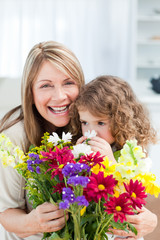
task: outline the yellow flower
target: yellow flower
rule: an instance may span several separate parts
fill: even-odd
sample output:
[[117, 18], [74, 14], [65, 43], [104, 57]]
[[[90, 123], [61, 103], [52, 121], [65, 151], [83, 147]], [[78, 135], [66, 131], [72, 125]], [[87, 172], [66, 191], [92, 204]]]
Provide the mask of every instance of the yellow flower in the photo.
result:
[[86, 206], [85, 206], [81, 209], [80, 214], [82, 216], [83, 216], [86, 210]]
[[136, 176], [135, 175], [135, 179], [137, 179], [142, 182], [143, 186], [145, 186], [146, 190], [146, 193], [148, 193], [155, 196], [155, 197], [159, 197], [158, 196], [160, 192], [160, 186], [154, 181], [156, 181], [156, 177], [153, 173], [149, 172], [147, 173], [143, 174], [145, 175], [140, 174]]

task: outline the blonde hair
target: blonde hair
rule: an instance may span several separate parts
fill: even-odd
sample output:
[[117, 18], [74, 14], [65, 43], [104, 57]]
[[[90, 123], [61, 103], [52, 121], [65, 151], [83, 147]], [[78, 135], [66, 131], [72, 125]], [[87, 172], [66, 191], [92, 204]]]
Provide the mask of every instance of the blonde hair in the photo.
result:
[[100, 76], [95, 79], [87, 84], [81, 89], [80, 94], [75, 102], [72, 104], [70, 113], [71, 119], [72, 130], [74, 135], [79, 137], [81, 133], [81, 125], [79, 119], [78, 110], [88, 110], [92, 115], [102, 117], [106, 116], [110, 123], [110, 127], [112, 135], [115, 139], [115, 143], [120, 150], [128, 138], [128, 140], [131, 139], [136, 138], [138, 142], [141, 146], [146, 147], [150, 142], [155, 143], [156, 141], [156, 132], [151, 126], [149, 119], [147, 110], [144, 107], [138, 100], [135, 95], [132, 89], [128, 83], [117, 77], [111, 76]]
[[[61, 71], [68, 74], [69, 76], [77, 82], [79, 88], [84, 85], [84, 77], [82, 69], [80, 64], [74, 53], [67, 48], [63, 44], [53, 41], [48, 41], [37, 44], [33, 47], [29, 53], [24, 67], [22, 79], [21, 94], [22, 105], [12, 110], [8, 113], [4, 117], [1, 121], [2, 126], [0, 132], [8, 128], [13, 125], [20, 120], [24, 119], [24, 125], [26, 133], [29, 143], [35, 144], [39, 146], [41, 137], [45, 131], [50, 131], [47, 128], [46, 130], [45, 121], [39, 113], [33, 103], [33, 99], [32, 88], [34, 82], [40, 70], [42, 65], [45, 61], [49, 61], [52, 63]], [[20, 109], [20, 114], [17, 118], [10, 122], [7, 121], [10, 117], [18, 109]]]

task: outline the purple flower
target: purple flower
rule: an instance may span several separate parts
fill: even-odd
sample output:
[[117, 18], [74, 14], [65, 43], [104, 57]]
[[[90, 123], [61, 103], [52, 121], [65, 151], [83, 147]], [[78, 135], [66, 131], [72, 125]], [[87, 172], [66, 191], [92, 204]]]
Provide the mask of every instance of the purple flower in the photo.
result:
[[87, 207], [89, 204], [90, 203], [86, 200], [85, 196], [78, 196], [75, 200], [76, 203], [77, 201], [78, 205], [83, 205]]
[[76, 163], [74, 166], [74, 167], [75, 172], [79, 173], [77, 172], [82, 172], [83, 170], [87, 170], [87, 172], [90, 172], [91, 166], [90, 168], [87, 164], [81, 163]]
[[64, 200], [64, 201], [59, 203], [59, 209], [68, 209], [70, 205], [69, 206], [69, 201], [68, 200]]
[[36, 168], [36, 171], [39, 175], [41, 173], [40, 168], [38, 165]]
[[[39, 159], [39, 155], [38, 154], [30, 153], [27, 155], [32, 159], [29, 159], [27, 160], [28, 168], [29, 171], [34, 172], [34, 169], [32, 165], [37, 164], [41, 164], [42, 162], [43, 161]], [[41, 172], [40, 171], [40, 167], [38, 166], [36, 167], [36, 171], [39, 175]]]
[[62, 173], [65, 177], [70, 176], [74, 176], [81, 172], [85, 170], [87, 170], [88, 173], [90, 171], [90, 167], [87, 165], [83, 163], [71, 163], [69, 164], [68, 164], [65, 166], [64, 167], [62, 170]]
[[62, 200], [67, 200], [71, 203], [73, 203], [75, 200], [75, 196], [71, 188], [63, 188], [62, 193]]
[[73, 184], [74, 186], [79, 185], [84, 186], [82, 187], [86, 187], [89, 181], [89, 178], [88, 177], [78, 176], [72, 176], [74, 177], [70, 177], [67, 182], [69, 184]]
[[28, 169], [30, 172], [34, 172], [34, 170], [32, 166], [30, 165], [28, 165]]
[[74, 172], [74, 165], [76, 164], [73, 163], [69, 163], [71, 164], [66, 164], [62, 170], [62, 174], [66, 177], [72, 175]]

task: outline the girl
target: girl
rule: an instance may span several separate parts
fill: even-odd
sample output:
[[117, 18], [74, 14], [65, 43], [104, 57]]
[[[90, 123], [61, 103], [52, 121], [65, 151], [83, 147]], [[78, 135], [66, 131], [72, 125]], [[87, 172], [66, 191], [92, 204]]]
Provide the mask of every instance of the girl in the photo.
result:
[[[101, 76], [92, 81], [84, 86], [81, 90], [80, 94], [74, 103], [72, 104], [70, 113], [71, 115], [71, 121], [72, 129], [74, 136], [84, 135], [78, 139], [77, 143], [81, 143], [88, 138], [84, 136], [86, 131], [90, 130], [95, 130], [97, 134], [96, 136], [91, 138], [88, 142], [94, 152], [99, 151], [103, 155], [107, 155], [110, 160], [115, 161], [114, 159], [113, 152], [122, 148], [126, 141], [135, 138], [137, 139], [139, 145], [146, 149], [150, 143], [156, 143], [156, 132], [152, 127], [149, 120], [147, 113], [143, 106], [137, 99], [131, 88], [128, 83], [124, 81], [117, 77], [111, 76]], [[138, 238], [142, 236], [139, 230]], [[132, 220], [132, 215], [127, 218]], [[116, 240], [121, 239], [119, 238], [115, 238]]]

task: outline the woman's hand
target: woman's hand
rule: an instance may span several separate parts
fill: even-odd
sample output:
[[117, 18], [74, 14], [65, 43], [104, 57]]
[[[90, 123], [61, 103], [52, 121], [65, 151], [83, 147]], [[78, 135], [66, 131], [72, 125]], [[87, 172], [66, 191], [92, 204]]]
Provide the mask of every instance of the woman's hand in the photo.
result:
[[[157, 225], [157, 216], [146, 208], [144, 206], [143, 208], [138, 210], [139, 212], [139, 214], [135, 215], [127, 215], [127, 221], [134, 225], [134, 226], [137, 230], [138, 231], [138, 235], [134, 236], [136, 235], [132, 232], [127, 233], [127, 232], [120, 230], [111, 229], [112, 233], [113, 231], [114, 235], [116, 235], [120, 236], [125, 237], [130, 240], [133, 240], [138, 239], [145, 236], [146, 235], [152, 232], [153, 232]], [[123, 240], [119, 237], [115, 237], [115, 239], [113, 240]]]
[[6, 230], [10, 232], [14, 232], [17, 236], [23, 238], [34, 235], [34, 234], [46, 232], [53, 232], [57, 231], [61, 229], [65, 226], [65, 221], [68, 220], [68, 213], [65, 218], [64, 211], [64, 210], [58, 208], [58, 206], [46, 202], [41, 205], [40, 205], [35, 209], [34, 209], [29, 213], [27, 214], [24, 210], [15, 208], [5, 210], [5, 211], [0, 214], [0, 222]]
[[[28, 226], [33, 229], [38, 233], [41, 232], [55, 232], [61, 229], [65, 226], [65, 220], [64, 211], [63, 209], [59, 209], [58, 206], [54, 205], [55, 204], [45, 202], [41, 205], [40, 205], [35, 209], [31, 211], [28, 215]], [[66, 220], [68, 220], [68, 213], [66, 216]]]

